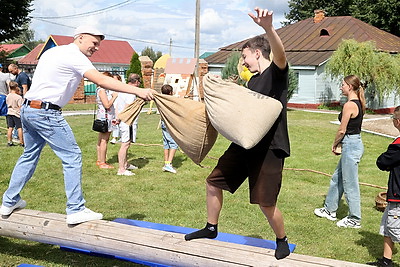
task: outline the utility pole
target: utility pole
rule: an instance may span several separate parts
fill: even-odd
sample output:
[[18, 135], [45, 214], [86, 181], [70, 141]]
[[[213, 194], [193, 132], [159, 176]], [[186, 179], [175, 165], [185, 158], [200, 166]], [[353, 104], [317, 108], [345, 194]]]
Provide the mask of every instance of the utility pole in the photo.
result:
[[194, 57], [196, 60], [196, 66], [194, 76], [194, 80], [197, 88], [193, 88], [193, 93], [194, 99], [201, 101], [200, 97], [199, 96], [199, 88], [200, 76], [199, 69], [200, 71], [199, 64], [199, 58], [200, 28], [200, 0], [196, 0], [196, 6], [195, 27], [195, 46]]
[[195, 45], [194, 58], [197, 58], [198, 60], [199, 54], [199, 45], [200, 27], [200, 0], [196, 0], [196, 7], [195, 24]]
[[172, 38], [170, 38], [169, 49], [169, 54], [172, 58]]

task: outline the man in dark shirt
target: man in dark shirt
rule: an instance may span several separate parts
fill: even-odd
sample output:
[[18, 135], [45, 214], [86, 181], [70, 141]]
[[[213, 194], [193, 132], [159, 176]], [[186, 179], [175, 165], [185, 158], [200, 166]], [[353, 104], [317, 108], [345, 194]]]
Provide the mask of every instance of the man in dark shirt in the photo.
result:
[[8, 67], [9, 72], [14, 75], [16, 76], [15, 80], [18, 84], [20, 88], [22, 98], [23, 97], [29, 89], [31, 85], [31, 80], [27, 74], [23, 71], [15, 64], [10, 64]]
[[[253, 21], [265, 30], [267, 39], [262, 36], [258, 36], [251, 39], [243, 45], [242, 50], [243, 64], [253, 73], [257, 73], [250, 80], [248, 84], [249, 89], [274, 98], [282, 102], [283, 110], [271, 129], [256, 146], [248, 150], [233, 143], [230, 146], [220, 158], [217, 165], [208, 177], [206, 186], [207, 194], [207, 226], [200, 230], [186, 235], [184, 239], [189, 240], [199, 238], [215, 238], [217, 234], [217, 225], [223, 201], [223, 190], [234, 193], [248, 177], [250, 193], [250, 203], [258, 205], [267, 219], [276, 236], [276, 246], [275, 256], [278, 260], [288, 256], [290, 252], [284, 227], [283, 217], [276, 204], [281, 185], [284, 159], [290, 155], [290, 148], [288, 135], [286, 110], [288, 85], [288, 66], [283, 45], [272, 24], [272, 10], [255, 8], [257, 15], [249, 14]], [[270, 51], [273, 55], [274, 60], [270, 61]]]

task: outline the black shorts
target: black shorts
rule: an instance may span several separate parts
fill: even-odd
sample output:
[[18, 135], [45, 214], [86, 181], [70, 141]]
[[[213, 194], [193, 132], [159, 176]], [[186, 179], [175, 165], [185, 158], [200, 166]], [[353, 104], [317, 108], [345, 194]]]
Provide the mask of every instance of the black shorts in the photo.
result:
[[282, 173], [284, 162], [284, 158], [277, 157], [273, 151], [268, 149], [263, 151], [257, 150], [247, 150], [235, 144], [231, 145], [220, 158], [217, 165], [208, 177], [207, 182], [214, 186], [230, 192], [233, 194], [248, 177], [250, 194], [250, 203], [254, 204], [258, 204], [262, 206], [275, 206], [280, 191], [282, 180]]
[[21, 120], [20, 118], [15, 116], [16, 115], [6, 115], [7, 126], [8, 128], [12, 128], [16, 127], [18, 129], [22, 127]]

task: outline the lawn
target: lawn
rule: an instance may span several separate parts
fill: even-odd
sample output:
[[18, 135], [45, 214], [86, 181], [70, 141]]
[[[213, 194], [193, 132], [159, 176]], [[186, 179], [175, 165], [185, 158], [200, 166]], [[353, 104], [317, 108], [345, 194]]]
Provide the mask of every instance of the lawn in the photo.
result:
[[[134, 177], [116, 176], [116, 170], [100, 170], [95, 166], [97, 133], [91, 131], [93, 115], [70, 116], [66, 117], [74, 132], [83, 154], [83, 187], [88, 208], [104, 213], [105, 220], [124, 218], [196, 228], [202, 228], [206, 221], [205, 198], [205, 178], [229, 144], [221, 135], [201, 166], [195, 164], [181, 152], [177, 152], [173, 164], [177, 170], [177, 174], [162, 172], [163, 156], [161, 130], [157, 129], [159, 118], [158, 114], [140, 115], [137, 142], [129, 149], [129, 161], [139, 167]], [[375, 197], [382, 189], [361, 185], [362, 209], [362, 229], [345, 229], [336, 227], [335, 223], [315, 216], [312, 210], [322, 206], [329, 184], [329, 177], [309, 170], [332, 174], [339, 158], [331, 154], [330, 149], [337, 126], [329, 123], [338, 117], [334, 114], [325, 114], [290, 110], [288, 114], [292, 155], [285, 162], [284, 178], [278, 204], [285, 218], [285, 226], [290, 242], [296, 244], [296, 253], [362, 263], [370, 261], [381, 256], [383, 239], [378, 233], [379, 225], [382, 213], [375, 209]], [[130, 262], [99, 258], [62, 251], [56, 246], [10, 238], [0, 237], [0, 266], [15, 266], [24, 263], [46, 266], [133, 266]], [[46, 145], [34, 175], [22, 192], [22, 197], [29, 203], [26, 208], [65, 214], [65, 198], [61, 162]], [[275, 236], [257, 206], [248, 204], [248, 187], [244, 184], [235, 195], [225, 194], [224, 204], [218, 231], [273, 240]], [[392, 140], [389, 138], [363, 133], [365, 152], [360, 164], [360, 182], [386, 187], [388, 174], [378, 170], [375, 164], [376, 158], [384, 151]], [[0, 150], [2, 162], [0, 166], [0, 190], [1, 194], [7, 188], [10, 175], [17, 159], [22, 152], [22, 147], [7, 147], [5, 135], [5, 118], [0, 117]], [[108, 162], [117, 167], [117, 153], [119, 146], [109, 144]], [[347, 205], [343, 202], [337, 214], [339, 218], [346, 216]], [[394, 257], [395, 262], [400, 262], [396, 253]], [[291, 169], [307, 169], [298, 171]]]

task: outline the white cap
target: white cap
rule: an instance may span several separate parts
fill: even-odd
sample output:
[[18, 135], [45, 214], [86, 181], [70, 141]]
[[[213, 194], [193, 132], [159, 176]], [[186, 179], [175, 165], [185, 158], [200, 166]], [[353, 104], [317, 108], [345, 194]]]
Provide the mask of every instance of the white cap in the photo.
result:
[[100, 36], [101, 40], [104, 40], [105, 38], [104, 34], [96, 28], [90, 25], [82, 25], [78, 27], [77, 27], [74, 32], [74, 39], [77, 35], [82, 34], [88, 34], [96, 36]]

